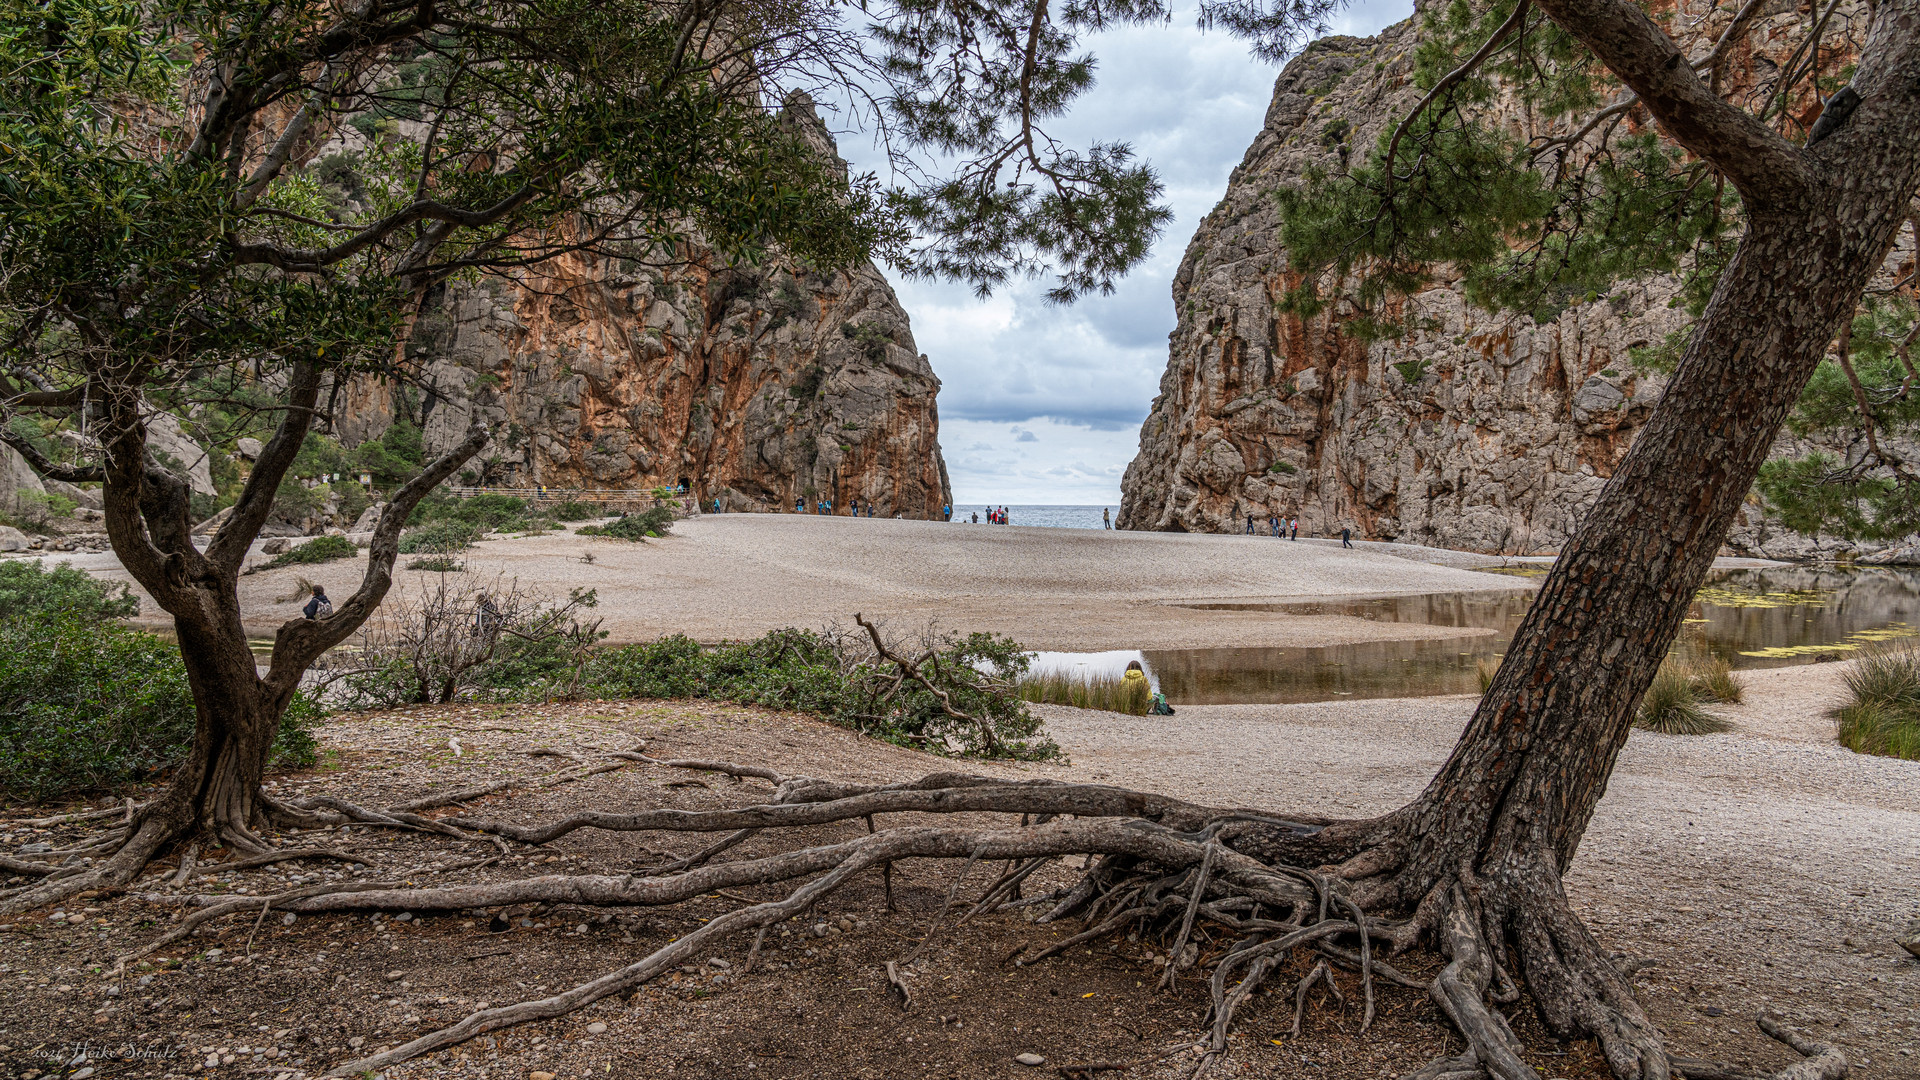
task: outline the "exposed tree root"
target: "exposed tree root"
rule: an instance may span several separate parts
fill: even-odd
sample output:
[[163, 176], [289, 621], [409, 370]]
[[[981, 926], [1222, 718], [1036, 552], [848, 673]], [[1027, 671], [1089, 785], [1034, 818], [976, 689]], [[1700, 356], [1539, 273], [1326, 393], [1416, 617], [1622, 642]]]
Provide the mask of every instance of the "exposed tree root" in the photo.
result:
[[[560, 875], [421, 888], [382, 884], [307, 887], [260, 899], [149, 893], [148, 901], [202, 908], [147, 952], [222, 914], [240, 911], [461, 910], [541, 903], [595, 906], [662, 906], [723, 892], [745, 904], [629, 965], [550, 997], [479, 1011], [448, 1027], [332, 1070], [335, 1077], [383, 1068], [507, 1026], [553, 1018], [638, 985], [686, 961], [717, 936], [753, 930], [750, 971], [769, 926], [803, 912], [861, 872], [920, 857], [965, 861], [938, 914], [908, 956], [888, 964], [888, 986], [903, 1009], [915, 1004], [904, 970], [937, 937], [976, 863], [1004, 863], [960, 918], [1045, 903], [1042, 922], [1079, 917], [1084, 929], [1016, 963], [1029, 966], [1109, 934], [1132, 933], [1164, 944], [1163, 988], [1201, 961], [1194, 942], [1203, 924], [1234, 934], [1233, 944], [1209, 960], [1210, 1031], [1191, 1075], [1197, 1078], [1225, 1057], [1239, 1011], [1297, 954], [1312, 961], [1306, 975], [1290, 987], [1296, 1034], [1302, 1029], [1314, 985], [1340, 995], [1332, 967], [1357, 973], [1363, 1033], [1373, 1020], [1375, 978], [1426, 990], [1468, 1043], [1466, 1052], [1431, 1062], [1409, 1080], [1540, 1080], [1503, 1015], [1491, 1004], [1516, 1000], [1521, 990], [1506, 968], [1516, 963], [1547, 1026], [1558, 1035], [1595, 1037], [1619, 1080], [1754, 1080], [1719, 1064], [1670, 1060], [1622, 974], [1568, 907], [1551, 860], [1507, 860], [1496, 877], [1445, 876], [1420, 892], [1379, 877], [1404, 871], [1365, 831], [1369, 823], [1298, 822], [1246, 811], [1216, 809], [1115, 787], [941, 773], [903, 784], [846, 784], [723, 762], [643, 759], [653, 764], [762, 779], [775, 785], [771, 802], [737, 809], [578, 813], [544, 825], [520, 826], [478, 817], [427, 819], [411, 809], [372, 810], [322, 796], [288, 804], [294, 812], [460, 837], [541, 844], [581, 828], [726, 835], [692, 854], [644, 871], [613, 875]], [[838, 842], [731, 861], [714, 861], [752, 836], [770, 830], [856, 822], [874, 830]], [[1830, 1047], [1801, 1041], [1770, 1021], [1770, 1032], [1806, 1056], [1779, 1080], [1843, 1080], [1846, 1060]], [[1414, 979], [1374, 955], [1379, 940], [1399, 950], [1428, 939], [1447, 962], [1430, 981]], [[1044, 896], [1016, 899], [1021, 882], [1064, 855], [1088, 858], [1077, 883]], [[1022, 815], [1020, 824], [873, 826], [877, 813]], [[1409, 918], [1391, 919], [1367, 911], [1359, 895], [1411, 897]], [[722, 890], [795, 883], [786, 897], [762, 902]], [[1275, 852], [1328, 856], [1331, 872]], [[443, 805], [500, 789], [450, 793]]]

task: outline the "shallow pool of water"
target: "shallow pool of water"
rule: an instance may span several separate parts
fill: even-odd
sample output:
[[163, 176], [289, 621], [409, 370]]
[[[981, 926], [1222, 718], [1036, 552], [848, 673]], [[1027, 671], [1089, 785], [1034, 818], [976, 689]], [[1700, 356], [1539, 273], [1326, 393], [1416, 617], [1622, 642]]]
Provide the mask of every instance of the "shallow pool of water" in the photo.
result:
[[[1201, 610], [1268, 610], [1280, 615], [1342, 615], [1381, 621], [1485, 629], [1491, 634], [1443, 640], [1370, 642], [1326, 647], [1224, 648], [1036, 654], [1035, 668], [1118, 673], [1132, 660], [1140, 660], [1158, 687], [1174, 704], [1290, 703], [1355, 698], [1411, 697], [1479, 692], [1479, 667], [1496, 665], [1532, 599], [1532, 592], [1504, 594], [1448, 593], [1383, 599], [1292, 604], [1199, 603]], [[1875, 643], [1920, 635], [1920, 571], [1884, 569], [1835, 570], [1774, 568], [1716, 572], [1696, 596], [1676, 650], [1685, 655], [1713, 654], [1727, 658], [1736, 669], [1806, 664], [1825, 654], [1843, 658]]]

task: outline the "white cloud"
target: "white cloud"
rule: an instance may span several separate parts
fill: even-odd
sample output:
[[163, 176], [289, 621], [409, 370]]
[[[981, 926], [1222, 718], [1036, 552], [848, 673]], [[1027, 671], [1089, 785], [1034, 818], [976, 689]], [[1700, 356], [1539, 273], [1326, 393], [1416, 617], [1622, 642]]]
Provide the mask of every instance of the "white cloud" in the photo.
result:
[[1009, 439], [1009, 428], [1001, 422], [943, 418], [941, 435], [956, 503], [1107, 505], [1117, 506], [1119, 481], [1137, 441], [1137, 429], [1099, 429], [1041, 417], [1012, 430], [1018, 434]]
[[[1126, 28], [1095, 36], [1086, 44], [1099, 58], [1098, 83], [1054, 129], [1071, 144], [1125, 140], [1158, 169], [1175, 215], [1149, 259], [1106, 297], [1091, 297], [1065, 308], [1044, 303], [1047, 280], [1018, 283], [983, 301], [959, 284], [895, 281], [918, 344], [941, 377], [942, 437], [958, 501], [1117, 504], [1119, 479], [1137, 448], [1137, 437], [1166, 365], [1166, 339], [1176, 323], [1169, 286], [1197, 222], [1217, 203], [1263, 121], [1278, 69], [1251, 59], [1244, 44], [1226, 35], [1199, 33], [1188, 10], [1169, 25]], [[1361, 0], [1331, 20], [1333, 33], [1367, 35], [1411, 14], [1411, 0]], [[839, 146], [859, 170], [888, 175], [883, 157], [859, 135], [842, 135]], [[1016, 435], [1030, 460], [1005, 439], [1006, 424], [1027, 425], [1037, 446]]]

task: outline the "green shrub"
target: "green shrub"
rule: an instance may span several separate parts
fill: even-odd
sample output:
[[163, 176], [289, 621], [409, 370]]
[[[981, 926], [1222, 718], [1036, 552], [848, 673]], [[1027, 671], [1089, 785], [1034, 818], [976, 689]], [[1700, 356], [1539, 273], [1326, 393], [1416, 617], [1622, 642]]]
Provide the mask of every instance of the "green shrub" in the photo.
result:
[[399, 552], [405, 554], [446, 554], [466, 549], [486, 530], [481, 526], [457, 520], [441, 520], [406, 530], [399, 541]]
[[587, 526], [576, 530], [577, 535], [603, 536], [636, 542], [644, 542], [647, 537], [660, 537], [669, 534], [674, 518], [672, 510], [665, 507], [655, 507], [639, 513], [623, 516], [603, 526]]
[[[175, 644], [158, 636], [68, 612], [0, 621], [0, 764], [0, 790], [9, 798], [44, 800], [123, 787], [184, 759], [191, 746], [196, 714], [186, 673]], [[315, 760], [316, 745], [309, 729], [323, 712], [305, 695], [296, 695], [274, 744], [274, 764], [299, 768]]]
[[57, 518], [70, 517], [78, 505], [73, 500], [62, 495], [24, 488], [16, 490], [14, 516], [17, 522], [34, 531], [43, 531]]
[[[897, 668], [873, 654], [862, 636], [840, 641], [808, 631], [787, 628], [748, 642], [729, 642], [708, 648], [682, 636], [594, 652], [581, 676], [581, 693], [597, 697], [708, 698], [818, 713], [833, 722], [879, 739], [946, 755], [982, 757], [995, 751], [977, 724], [947, 715], [936, 695], [915, 681], [898, 679]], [[977, 633], [964, 638], [944, 634], [912, 648], [912, 655], [933, 654], [920, 670], [945, 693], [955, 709], [986, 720], [1000, 756], [1033, 760], [1057, 755], [1058, 746], [1038, 736], [1040, 721], [1029, 712], [1017, 689], [1031, 659], [1012, 639]]]
[[570, 522], [595, 519], [603, 515], [602, 508], [595, 504], [574, 500], [567, 500], [555, 504], [545, 511], [546, 516], [555, 521]]
[[1676, 735], [1701, 735], [1729, 730], [1731, 725], [1703, 710], [1696, 699], [1686, 670], [1670, 658], [1659, 670], [1640, 703], [1634, 725], [1641, 729]]
[[1920, 647], [1909, 644], [1866, 652], [1843, 677], [1851, 700], [1836, 711], [1839, 743], [1855, 752], [1920, 761]]
[[359, 549], [352, 541], [340, 536], [320, 536], [290, 549], [274, 557], [267, 565], [273, 567], [313, 564], [358, 556]]
[[65, 562], [47, 570], [38, 562], [0, 561], [0, 620], [54, 612], [66, 612], [80, 618], [99, 620], [128, 617], [139, 614], [139, 601], [126, 584], [101, 581]]
[[1123, 675], [1050, 671], [1039, 673], [1027, 673], [1018, 682], [1019, 697], [1028, 702], [1054, 704], [1135, 715], [1146, 715], [1152, 704], [1152, 693], [1146, 679], [1126, 680]]

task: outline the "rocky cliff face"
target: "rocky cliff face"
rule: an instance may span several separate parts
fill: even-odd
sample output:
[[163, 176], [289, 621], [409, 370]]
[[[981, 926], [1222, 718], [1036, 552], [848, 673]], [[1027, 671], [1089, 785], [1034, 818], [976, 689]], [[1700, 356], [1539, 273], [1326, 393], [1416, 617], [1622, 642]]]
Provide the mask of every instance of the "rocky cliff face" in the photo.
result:
[[[1343, 331], [1351, 312], [1338, 306], [1308, 321], [1276, 312], [1275, 303], [1290, 284], [1272, 191], [1298, 182], [1311, 164], [1334, 172], [1413, 106], [1421, 93], [1409, 82], [1418, 15], [1372, 39], [1333, 37], [1315, 43], [1281, 73], [1262, 129], [1231, 179], [1225, 197], [1199, 226], [1172, 286], [1179, 322], [1170, 340], [1170, 360], [1123, 485], [1121, 528], [1237, 532], [1248, 516], [1297, 515], [1306, 529], [1324, 535], [1349, 526], [1365, 537], [1501, 553], [1551, 552], [1564, 542], [1651, 411], [1665, 380], [1635, 371], [1628, 350], [1660, 343], [1689, 317], [1672, 305], [1677, 283], [1660, 277], [1619, 286], [1609, 295], [1572, 303], [1547, 322], [1471, 309], [1454, 281], [1405, 300], [1408, 324], [1422, 328], [1401, 339], [1366, 343]], [[1734, 549], [1790, 558], [1849, 546], [1800, 536], [1766, 520], [1755, 505], [1729, 541]], [[1712, 45], [1732, 13], [1690, 1], [1673, 11], [1679, 36]], [[1791, 41], [1776, 29], [1797, 17], [1787, 2], [1753, 28], [1749, 42]], [[1526, 113], [1508, 107], [1499, 118], [1521, 135], [1533, 134]], [[1887, 268], [1902, 275], [1912, 269], [1913, 245], [1906, 240]]]
[[[333, 408], [335, 431], [349, 445], [378, 436], [401, 414], [420, 424], [429, 455], [458, 442], [477, 411], [497, 433], [472, 471], [487, 483], [561, 488], [638, 488], [685, 483], [708, 508], [717, 497], [728, 510], [776, 509], [830, 497], [842, 511], [856, 498], [885, 516], [934, 517], [952, 498], [938, 442], [937, 376], [913, 342], [909, 321], [886, 281], [871, 264], [830, 275], [780, 260], [758, 268], [725, 264], [711, 253], [682, 248], [684, 264], [661, 270], [587, 256], [564, 256], [516, 280], [453, 286], [431, 302], [409, 345], [409, 357], [424, 374], [424, 389], [364, 382], [343, 386]], [[790, 103], [789, 116], [810, 129], [826, 154], [835, 152], [809, 102]]]

